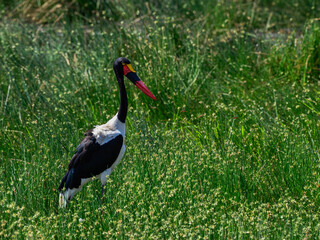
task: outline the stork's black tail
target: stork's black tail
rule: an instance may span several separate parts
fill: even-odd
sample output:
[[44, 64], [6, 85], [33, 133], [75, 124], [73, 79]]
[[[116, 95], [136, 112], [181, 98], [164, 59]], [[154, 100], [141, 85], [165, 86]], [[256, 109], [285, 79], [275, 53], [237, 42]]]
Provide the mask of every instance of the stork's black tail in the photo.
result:
[[69, 171], [67, 171], [67, 172], [62, 179], [58, 189], [59, 192], [61, 192], [65, 184]]

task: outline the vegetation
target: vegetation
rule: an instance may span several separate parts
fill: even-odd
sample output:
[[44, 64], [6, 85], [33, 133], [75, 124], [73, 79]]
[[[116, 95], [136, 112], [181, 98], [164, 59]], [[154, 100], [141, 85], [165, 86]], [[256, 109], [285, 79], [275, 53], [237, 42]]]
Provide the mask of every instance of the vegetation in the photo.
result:
[[[126, 238], [174, 238], [247, 239], [251, 238], [284, 239], [318, 239], [320, 231], [320, 155], [320, 101], [320, 27], [319, 20], [320, 4], [317, 0], [233, 1], [148, 1], [96, 1], [92, 4], [83, 0], [21, 0], [0, 2], [0, 126], [0, 238], [55, 238], [59, 239]], [[138, 91], [128, 81], [129, 109], [126, 133], [126, 155], [108, 181], [104, 204], [100, 205], [101, 187], [98, 181], [91, 182], [76, 196], [66, 210], [58, 209], [58, 186], [74, 150], [87, 129], [107, 121], [116, 113], [119, 105], [119, 95], [112, 67], [113, 61], [120, 56], [128, 57], [141, 78], [159, 100], [153, 101]]]

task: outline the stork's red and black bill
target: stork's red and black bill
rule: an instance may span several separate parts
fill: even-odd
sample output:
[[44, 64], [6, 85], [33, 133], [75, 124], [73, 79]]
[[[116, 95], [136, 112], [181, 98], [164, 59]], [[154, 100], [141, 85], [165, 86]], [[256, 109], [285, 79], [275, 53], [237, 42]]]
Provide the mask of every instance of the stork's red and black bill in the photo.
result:
[[156, 98], [146, 86], [137, 75], [133, 69], [131, 65], [132, 64], [127, 64], [123, 66], [123, 71], [125, 76], [132, 82], [145, 94], [151, 98], [155, 100], [156, 100]]

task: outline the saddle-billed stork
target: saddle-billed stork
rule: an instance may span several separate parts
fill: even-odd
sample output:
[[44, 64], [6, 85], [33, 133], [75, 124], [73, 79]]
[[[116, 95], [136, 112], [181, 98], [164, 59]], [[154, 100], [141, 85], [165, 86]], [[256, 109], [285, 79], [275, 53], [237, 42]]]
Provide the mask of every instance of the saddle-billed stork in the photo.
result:
[[62, 207], [66, 207], [68, 201], [72, 199], [76, 193], [80, 191], [84, 185], [94, 178], [100, 180], [102, 184], [102, 196], [103, 194], [105, 185], [108, 177], [123, 157], [125, 152], [125, 147], [124, 143], [125, 135], [125, 122], [127, 114], [128, 104], [127, 95], [124, 82], [124, 75], [144, 93], [151, 98], [156, 100], [155, 96], [150, 91], [139, 78], [127, 58], [121, 57], [114, 61], [113, 68], [118, 82], [120, 93], [120, 107], [118, 113], [110, 120], [105, 124], [97, 126], [87, 131], [84, 138], [77, 148], [68, 166], [68, 169], [62, 180], [58, 189], [60, 193], [59, 198], [59, 205]]

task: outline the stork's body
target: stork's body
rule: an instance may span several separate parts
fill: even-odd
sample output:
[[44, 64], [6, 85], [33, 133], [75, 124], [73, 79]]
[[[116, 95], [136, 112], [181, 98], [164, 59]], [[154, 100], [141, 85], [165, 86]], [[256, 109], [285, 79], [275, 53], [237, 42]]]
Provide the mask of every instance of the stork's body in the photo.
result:
[[103, 188], [105, 185], [108, 177], [123, 157], [125, 152], [125, 147], [124, 143], [125, 135], [125, 122], [128, 106], [128, 102], [124, 82], [124, 75], [148, 96], [155, 99], [153, 95], [137, 76], [132, 68], [129, 60], [125, 58], [118, 58], [114, 64], [114, 69], [120, 89], [120, 107], [118, 113], [110, 120], [105, 124], [97, 126], [85, 133], [85, 137], [76, 149], [76, 151], [69, 164], [68, 170], [62, 180], [58, 189], [60, 192], [59, 202], [60, 206], [66, 207], [67, 201], [70, 201], [81, 188], [93, 178], [100, 179]]

